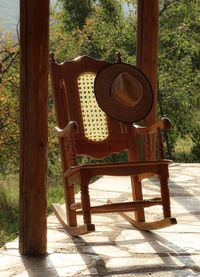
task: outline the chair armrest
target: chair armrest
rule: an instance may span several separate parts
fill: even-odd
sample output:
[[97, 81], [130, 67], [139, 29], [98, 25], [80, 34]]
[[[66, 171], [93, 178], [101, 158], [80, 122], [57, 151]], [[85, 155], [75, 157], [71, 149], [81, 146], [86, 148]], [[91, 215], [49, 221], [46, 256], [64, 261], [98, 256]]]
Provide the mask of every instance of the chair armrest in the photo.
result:
[[62, 138], [67, 137], [73, 135], [71, 134], [76, 134], [78, 131], [78, 125], [75, 121], [71, 121], [62, 129], [58, 127], [56, 127], [54, 128], [55, 132], [58, 137], [64, 137]]
[[150, 126], [148, 127], [142, 127], [134, 124], [133, 127], [135, 128], [136, 134], [143, 135], [156, 133], [158, 130], [159, 129], [169, 130], [171, 127], [171, 123], [169, 119], [164, 117], [162, 118], [161, 119]]
[[74, 166], [76, 165], [76, 161], [75, 142], [73, 136], [74, 133], [75, 135], [78, 131], [78, 125], [75, 121], [71, 121], [62, 129], [56, 126], [54, 129], [56, 133], [56, 134], [60, 139], [60, 145], [62, 150], [63, 156], [62, 158], [64, 162], [63, 163], [63, 167], [64, 173], [70, 166]]

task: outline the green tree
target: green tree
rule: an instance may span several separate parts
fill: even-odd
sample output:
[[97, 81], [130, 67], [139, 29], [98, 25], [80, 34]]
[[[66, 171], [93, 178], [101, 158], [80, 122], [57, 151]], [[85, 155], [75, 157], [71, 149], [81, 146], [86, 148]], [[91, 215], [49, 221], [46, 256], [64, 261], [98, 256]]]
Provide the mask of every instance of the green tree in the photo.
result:
[[199, 34], [200, 28], [200, 6], [198, 5], [198, 1], [189, 1], [184, 0], [180, 1], [164, 1], [160, 14], [160, 32], [159, 36], [160, 40], [159, 65], [159, 78], [160, 94], [161, 112], [168, 116], [172, 121], [174, 127], [170, 137], [172, 149], [174, 147], [176, 142], [179, 137], [185, 138], [188, 134], [191, 135], [196, 126], [197, 118], [200, 118], [199, 113], [200, 105], [200, 96], [199, 92], [200, 82], [200, 38]]
[[19, 73], [19, 44], [13, 39], [12, 35], [7, 33], [4, 35], [2, 31], [0, 38], [0, 107], [1, 111], [0, 116], [0, 147], [1, 151], [0, 160], [0, 173], [7, 173], [10, 171], [16, 170], [18, 168], [19, 136]]
[[62, 17], [63, 15], [63, 26], [65, 31], [70, 31], [70, 32], [74, 29], [82, 29], [87, 19], [91, 14], [93, 10], [92, 7], [92, 0], [86, 0], [82, 1], [76, 0], [60, 0], [61, 3], [63, 8]]
[[[118, 0], [112, 0], [90, 1], [90, 12], [87, 18], [85, 16], [86, 13], [83, 6], [82, 8], [84, 20], [81, 25], [76, 21], [73, 22], [73, 28], [69, 28], [65, 26], [65, 15], [68, 19], [70, 14], [75, 8], [75, 1], [60, 0], [60, 7], [53, 15], [51, 34], [51, 40], [52, 50], [56, 53], [56, 57], [61, 60], [65, 58], [73, 58], [79, 55], [89, 55], [95, 58], [113, 60], [116, 49], [120, 51], [124, 60], [125, 61], [134, 63], [135, 59], [136, 43], [135, 44], [136, 24], [136, 17], [132, 16], [131, 12], [125, 16], [123, 12], [122, 3], [124, 1]], [[70, 9], [67, 5], [63, 5], [66, 2], [74, 3], [74, 9], [70, 4]], [[87, 4], [85, 7], [87, 11]]]

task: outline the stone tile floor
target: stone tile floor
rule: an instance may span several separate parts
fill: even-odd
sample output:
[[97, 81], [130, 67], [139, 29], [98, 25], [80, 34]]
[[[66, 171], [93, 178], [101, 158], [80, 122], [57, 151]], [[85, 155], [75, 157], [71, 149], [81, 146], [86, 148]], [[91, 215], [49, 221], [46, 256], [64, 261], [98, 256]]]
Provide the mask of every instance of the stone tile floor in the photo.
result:
[[[41, 258], [31, 258], [20, 256], [18, 249], [18, 240], [7, 243], [0, 253], [0, 277], [14, 276], [23, 277], [31, 277], [88, 276], [117, 276], [121, 277], [136, 276], [181, 276], [200, 276], [200, 164], [172, 164], [170, 167], [170, 178], [169, 183], [171, 198], [172, 214], [177, 218], [178, 224], [167, 228], [152, 232], [146, 232], [137, 230], [128, 223], [117, 214], [97, 215], [93, 217], [93, 221], [96, 225], [96, 232], [80, 237], [71, 237], [66, 233], [53, 215], [48, 218], [48, 254]], [[114, 201], [118, 198], [127, 200], [131, 197], [129, 177], [102, 177], [90, 186], [91, 196], [93, 202], [105, 202], [109, 198]], [[150, 194], [154, 196], [158, 195], [159, 188], [157, 182], [153, 185], [152, 180], [146, 180], [144, 187], [144, 195], [149, 196]], [[159, 217], [162, 209], [155, 207], [148, 209], [148, 217]]]

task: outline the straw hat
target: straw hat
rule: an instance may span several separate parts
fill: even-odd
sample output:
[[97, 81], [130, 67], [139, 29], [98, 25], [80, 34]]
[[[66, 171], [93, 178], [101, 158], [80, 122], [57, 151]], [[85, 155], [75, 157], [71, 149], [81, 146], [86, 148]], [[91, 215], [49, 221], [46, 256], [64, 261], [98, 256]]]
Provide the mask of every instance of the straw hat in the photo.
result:
[[153, 101], [153, 93], [151, 85], [149, 81], [142, 71], [133, 66], [127, 64], [121, 63], [115, 63], [117, 64], [112, 64], [105, 67], [98, 73], [95, 79], [94, 90], [95, 95], [98, 103], [100, 107], [105, 113], [111, 117], [120, 121], [127, 122], [137, 122], [141, 120], [147, 116], [151, 109]]

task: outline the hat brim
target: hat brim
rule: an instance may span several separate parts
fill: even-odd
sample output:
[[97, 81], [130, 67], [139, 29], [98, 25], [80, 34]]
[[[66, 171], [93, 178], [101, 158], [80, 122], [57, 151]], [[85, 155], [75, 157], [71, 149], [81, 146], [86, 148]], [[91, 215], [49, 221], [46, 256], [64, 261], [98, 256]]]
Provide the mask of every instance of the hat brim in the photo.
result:
[[[101, 109], [108, 115], [112, 118], [124, 122], [136, 122], [140, 121], [146, 117], [149, 113], [152, 107], [153, 101], [153, 91], [150, 83], [148, 79], [142, 71], [135, 67], [128, 64], [120, 63], [118, 64], [112, 64], [105, 67], [100, 71], [98, 73], [95, 79], [94, 88], [94, 92], [98, 103]], [[118, 76], [123, 73], [127, 73], [133, 77], [132, 82], [139, 82], [142, 87], [143, 92], [141, 96], [134, 106], [130, 106], [124, 105], [115, 99], [111, 92], [111, 88], [114, 81]], [[133, 91], [129, 93], [135, 93]]]

